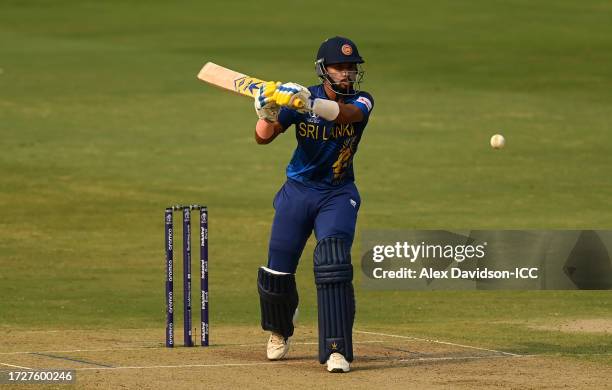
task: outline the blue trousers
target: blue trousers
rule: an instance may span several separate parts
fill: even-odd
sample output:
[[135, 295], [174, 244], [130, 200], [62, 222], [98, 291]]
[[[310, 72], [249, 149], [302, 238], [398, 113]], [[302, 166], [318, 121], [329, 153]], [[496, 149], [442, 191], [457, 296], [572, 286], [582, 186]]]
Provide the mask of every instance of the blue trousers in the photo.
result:
[[357, 188], [352, 182], [338, 188], [324, 190], [308, 187], [295, 180], [288, 179], [275, 196], [273, 203], [275, 211], [269, 247], [268, 268], [282, 272], [295, 273], [304, 247], [313, 230], [318, 241], [328, 237], [335, 237], [342, 238], [352, 244], [354, 237], [357, 216], [361, 201]]

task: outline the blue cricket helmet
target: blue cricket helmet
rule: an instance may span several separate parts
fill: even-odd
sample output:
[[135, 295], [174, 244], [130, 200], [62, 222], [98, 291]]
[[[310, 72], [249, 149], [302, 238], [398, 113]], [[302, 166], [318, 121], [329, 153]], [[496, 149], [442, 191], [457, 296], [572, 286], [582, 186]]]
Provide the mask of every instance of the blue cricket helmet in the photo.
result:
[[349, 39], [344, 37], [337, 36], [328, 39], [323, 42], [320, 47], [317, 54], [317, 61], [322, 61], [324, 65], [343, 63], [364, 63], [364, 61], [360, 55], [354, 42]]

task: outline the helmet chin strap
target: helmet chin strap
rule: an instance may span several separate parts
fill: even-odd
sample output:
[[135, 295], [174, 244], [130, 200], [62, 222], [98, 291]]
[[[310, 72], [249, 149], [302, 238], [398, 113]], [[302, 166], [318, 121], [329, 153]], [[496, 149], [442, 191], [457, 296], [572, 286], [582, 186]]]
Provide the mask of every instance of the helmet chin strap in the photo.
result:
[[356, 94], [356, 92], [352, 87], [352, 83], [349, 83], [349, 87], [343, 90], [340, 87], [338, 83], [330, 83], [332, 88], [337, 95], [346, 96], [352, 96]]

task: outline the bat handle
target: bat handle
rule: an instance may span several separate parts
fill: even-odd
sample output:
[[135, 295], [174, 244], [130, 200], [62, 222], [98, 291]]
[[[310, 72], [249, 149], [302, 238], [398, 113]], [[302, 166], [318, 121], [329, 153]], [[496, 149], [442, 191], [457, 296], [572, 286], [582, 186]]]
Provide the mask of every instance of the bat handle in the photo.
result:
[[294, 108], [299, 109], [300, 109], [305, 107], [305, 103], [300, 99], [295, 99], [295, 101], [293, 103]]

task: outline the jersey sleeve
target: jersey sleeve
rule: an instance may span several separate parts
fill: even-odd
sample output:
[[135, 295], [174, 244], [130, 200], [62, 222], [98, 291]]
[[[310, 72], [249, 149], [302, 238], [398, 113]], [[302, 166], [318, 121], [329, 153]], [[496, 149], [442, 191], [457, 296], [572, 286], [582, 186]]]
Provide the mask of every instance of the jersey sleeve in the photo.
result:
[[288, 107], [281, 107], [278, 117], [278, 122], [282, 125], [283, 129], [283, 132], [297, 121], [297, 113], [295, 110], [287, 108]]
[[371, 112], [374, 106], [374, 99], [369, 93], [365, 92], [359, 92], [358, 96], [350, 103], [356, 106], [362, 111], [364, 115], [364, 119], [368, 119]]

